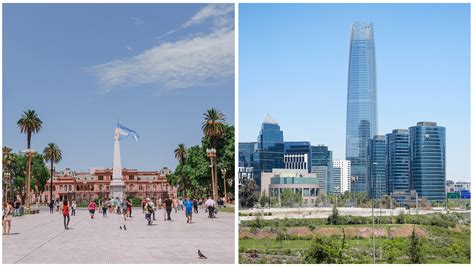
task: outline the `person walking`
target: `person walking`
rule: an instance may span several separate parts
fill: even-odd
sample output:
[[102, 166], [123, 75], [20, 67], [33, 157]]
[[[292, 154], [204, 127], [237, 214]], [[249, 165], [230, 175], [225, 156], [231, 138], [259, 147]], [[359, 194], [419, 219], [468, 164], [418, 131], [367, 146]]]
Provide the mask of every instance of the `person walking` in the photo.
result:
[[102, 207], [102, 210], [103, 218], [107, 218], [107, 211], [109, 207], [108, 205], [108, 201], [103, 201], [102, 204], [101, 209]]
[[16, 200], [14, 203], [14, 211], [13, 216], [16, 217], [20, 216], [20, 207], [21, 205], [19, 201], [20, 200]]
[[212, 198], [208, 198], [205, 204], [206, 204], [206, 205], [208, 209], [209, 215], [208, 217], [211, 218], [215, 218], [214, 212], [215, 206], [215, 202]]
[[117, 212], [117, 215], [121, 215], [122, 213], [122, 204], [121, 200], [117, 197], [116, 199], [117, 201], [116, 206], [117, 210], [116, 214]]
[[125, 199], [121, 201], [121, 207], [124, 220], [125, 221], [127, 216], [128, 210], [128, 201]]
[[132, 206], [133, 206], [132, 202], [130, 198], [129, 197], [127, 201], [128, 211], [128, 217], [132, 218]]
[[174, 197], [173, 200], [173, 206], [175, 210], [175, 213], [177, 213], [178, 204], [177, 199], [177, 197]]
[[4, 210], [2, 222], [3, 222], [3, 235], [8, 235], [10, 234], [12, 215], [13, 217], [13, 207], [11, 202], [8, 202], [5, 207]]
[[149, 203], [151, 202], [149, 198], [147, 198], [146, 201], [144, 208], [145, 212], [145, 218], [147, 221], [149, 226], [153, 225], [152, 224], [152, 221], [151, 216], [153, 212], [153, 208], [151, 204]]
[[48, 204], [50, 210], [50, 214], [53, 214], [54, 212], [54, 201], [51, 199]]
[[173, 207], [173, 203], [169, 196], [165, 199], [164, 204], [164, 210], [165, 208], [164, 214], [165, 214], [164, 216], [165, 222], [166, 220], [171, 221], [170, 213], [171, 213]]
[[89, 214], [90, 212], [91, 219], [94, 219], [95, 210], [96, 208], [96, 204], [95, 202], [91, 200], [88, 206]]
[[186, 197], [186, 199], [183, 204], [185, 209], [185, 214], [187, 219], [187, 223], [191, 223], [192, 222], [193, 206], [193, 201], [188, 197]]
[[153, 210], [152, 214], [152, 218], [155, 222], [156, 219], [155, 218], [156, 206], [154, 202], [154, 198], [152, 198], [150, 202], [151, 205]]
[[75, 200], [73, 200], [71, 205], [72, 215], [73, 216], [75, 216], [75, 212], [76, 212], [77, 205]]
[[59, 213], [60, 205], [61, 205], [60, 202], [59, 198], [57, 198], [56, 201], [56, 212]]
[[142, 213], [145, 213], [145, 206], [147, 202], [147, 199], [145, 198], [143, 198], [142, 203]]
[[195, 199], [192, 200], [194, 211], [194, 213], [198, 213], [198, 201]]
[[62, 210], [64, 225], [65, 230], [68, 230], [69, 228], [68, 226], [70, 221], [70, 217], [69, 210], [68, 202], [65, 198], [63, 202]]

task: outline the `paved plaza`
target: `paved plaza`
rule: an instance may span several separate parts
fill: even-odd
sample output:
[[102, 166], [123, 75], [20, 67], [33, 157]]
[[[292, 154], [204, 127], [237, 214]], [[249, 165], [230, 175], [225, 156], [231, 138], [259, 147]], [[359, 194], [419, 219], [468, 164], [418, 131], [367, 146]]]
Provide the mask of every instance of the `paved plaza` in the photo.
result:
[[[110, 214], [108, 218], [103, 218], [101, 213], [96, 212], [95, 219], [90, 219], [87, 209], [80, 209], [76, 211], [76, 216], [71, 216], [70, 230], [64, 230], [63, 223], [63, 216], [57, 213], [50, 214], [48, 209], [42, 209], [40, 213], [21, 217], [13, 218], [11, 235], [3, 237], [3, 263], [52, 263], [56, 264], [73, 263], [172, 263], [234, 263], [234, 214], [219, 212], [216, 219], [209, 219], [203, 209], [193, 216], [193, 223], [187, 225], [184, 212], [172, 213], [172, 221], [163, 222], [163, 209], [157, 211], [156, 220], [152, 226], [147, 226], [141, 208], [134, 208], [132, 212], [133, 218], [124, 222], [121, 215]], [[199, 259], [197, 252], [199, 248], [209, 259]], [[125, 223], [127, 230], [119, 230]]]

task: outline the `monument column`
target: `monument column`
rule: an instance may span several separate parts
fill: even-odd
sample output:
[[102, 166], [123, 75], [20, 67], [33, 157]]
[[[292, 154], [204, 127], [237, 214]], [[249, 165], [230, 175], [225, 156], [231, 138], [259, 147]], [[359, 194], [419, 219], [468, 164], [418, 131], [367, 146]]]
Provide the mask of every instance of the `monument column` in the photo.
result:
[[120, 141], [119, 143], [120, 136], [120, 132], [118, 128], [115, 129], [114, 138], [114, 152], [113, 171], [112, 180], [110, 184], [110, 194], [112, 198], [116, 198], [117, 196], [120, 200], [124, 199], [124, 190], [125, 184], [122, 178], [121, 156], [120, 155]]

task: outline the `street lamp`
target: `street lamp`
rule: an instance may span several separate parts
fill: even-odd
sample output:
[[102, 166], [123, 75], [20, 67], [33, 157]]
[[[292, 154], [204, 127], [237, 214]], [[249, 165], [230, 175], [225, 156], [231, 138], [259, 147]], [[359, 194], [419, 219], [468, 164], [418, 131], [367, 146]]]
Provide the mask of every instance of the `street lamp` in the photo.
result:
[[227, 170], [226, 168], [222, 168], [221, 170], [223, 179], [224, 181], [224, 197], [226, 201], [227, 204], [228, 201], [226, 189], [226, 176]]
[[28, 149], [23, 151], [26, 155], [28, 159], [27, 174], [27, 182], [26, 187], [27, 185], [26, 192], [26, 210], [29, 211], [30, 209], [30, 192], [31, 174], [31, 162], [32, 158], [35, 153], [35, 151], [31, 149]]
[[210, 168], [211, 166], [211, 173], [212, 185], [212, 189], [213, 199], [216, 200], [217, 198], [218, 189], [217, 188], [217, 174], [215, 171], [215, 165], [216, 153], [216, 149], [214, 148], [209, 148], [211, 149], [206, 149], [207, 156], [210, 158], [211, 163]]

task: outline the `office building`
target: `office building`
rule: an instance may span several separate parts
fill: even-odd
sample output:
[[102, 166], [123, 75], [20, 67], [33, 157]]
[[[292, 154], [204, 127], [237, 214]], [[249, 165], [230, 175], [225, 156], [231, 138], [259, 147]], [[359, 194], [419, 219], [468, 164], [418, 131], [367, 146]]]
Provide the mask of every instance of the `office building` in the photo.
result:
[[333, 193], [339, 194], [343, 193], [347, 191], [351, 191], [351, 162], [348, 160], [334, 160], [333, 163]]
[[368, 173], [369, 195], [370, 198], [376, 198], [378, 199], [387, 194], [386, 162], [386, 143], [385, 136], [381, 135], [377, 135], [369, 141], [368, 150]]

